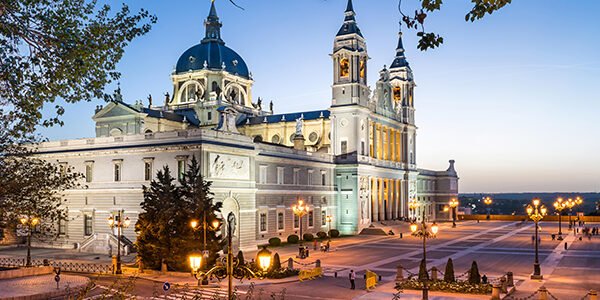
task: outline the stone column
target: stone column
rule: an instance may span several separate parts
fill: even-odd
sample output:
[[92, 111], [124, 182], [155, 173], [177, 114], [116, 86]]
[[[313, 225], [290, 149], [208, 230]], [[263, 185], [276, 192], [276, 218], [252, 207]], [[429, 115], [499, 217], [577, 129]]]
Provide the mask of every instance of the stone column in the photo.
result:
[[496, 283], [497, 284], [493, 284], [492, 291], [491, 300], [500, 300], [500, 288], [501, 288], [500, 284]]
[[371, 215], [372, 222], [380, 221], [379, 220], [378, 197], [378, 191], [377, 180], [376, 178], [372, 178], [370, 179], [371, 189], [371, 209], [372, 217]]
[[385, 213], [383, 200], [384, 192], [383, 179], [379, 178], [378, 181], [378, 195], [379, 219], [381, 221], [385, 220]]

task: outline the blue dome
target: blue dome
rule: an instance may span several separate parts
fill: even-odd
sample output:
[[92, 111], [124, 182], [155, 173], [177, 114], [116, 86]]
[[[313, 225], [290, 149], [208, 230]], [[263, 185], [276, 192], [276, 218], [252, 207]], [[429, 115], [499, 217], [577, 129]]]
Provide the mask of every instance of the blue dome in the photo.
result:
[[233, 50], [226, 46], [222, 42], [212, 41], [204, 41], [200, 44], [196, 45], [184, 52], [182, 56], [179, 59], [176, 66], [176, 74], [180, 74], [186, 72], [200, 70], [204, 69], [205, 61], [207, 64], [207, 69], [214, 70], [222, 70], [223, 62], [225, 66], [225, 71], [238, 76], [250, 79], [248, 68], [245, 62], [240, 55]]

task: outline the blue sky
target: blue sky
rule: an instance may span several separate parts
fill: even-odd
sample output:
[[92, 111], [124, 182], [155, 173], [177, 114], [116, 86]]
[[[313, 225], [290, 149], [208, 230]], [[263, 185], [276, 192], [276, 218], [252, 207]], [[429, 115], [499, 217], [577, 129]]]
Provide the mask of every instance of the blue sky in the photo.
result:
[[[600, 82], [600, 39], [600, 20], [596, 15], [600, 8], [599, 1], [533, 0], [516, 2], [476, 23], [466, 23], [463, 18], [469, 7], [469, 0], [444, 1], [443, 10], [428, 16], [427, 29], [443, 35], [446, 42], [441, 48], [424, 52], [417, 50], [415, 33], [405, 30], [404, 42], [417, 85], [415, 97], [418, 123], [417, 154], [419, 168], [446, 169], [448, 159], [456, 159], [461, 192], [578, 191], [600, 191], [600, 98], [597, 88]], [[334, 36], [342, 23], [346, 0], [236, 0], [246, 10], [239, 10], [224, 0], [215, 0], [223, 24], [222, 35], [228, 46], [236, 50], [246, 61], [255, 79], [253, 96], [274, 101], [277, 113], [327, 108], [331, 102], [332, 65], [330, 58]], [[208, 0], [180, 0], [176, 1], [125, 1], [133, 8], [143, 7], [158, 15], [158, 22], [150, 33], [130, 44], [118, 68], [122, 73], [121, 88], [126, 102], [144, 99], [151, 93], [156, 100], [172, 89], [170, 75], [179, 56], [204, 36], [203, 21], [211, 4]], [[354, 0], [358, 23], [367, 40], [369, 55], [369, 83], [373, 86], [383, 65], [391, 63], [395, 52], [399, 17], [396, 0]], [[95, 106], [103, 103], [96, 101], [66, 105], [65, 126], [40, 130], [42, 134], [53, 140], [95, 136], [91, 118]], [[403, 5], [407, 11], [414, 11], [419, 2], [405, 0]], [[105, 1], [117, 6], [122, 1]]]

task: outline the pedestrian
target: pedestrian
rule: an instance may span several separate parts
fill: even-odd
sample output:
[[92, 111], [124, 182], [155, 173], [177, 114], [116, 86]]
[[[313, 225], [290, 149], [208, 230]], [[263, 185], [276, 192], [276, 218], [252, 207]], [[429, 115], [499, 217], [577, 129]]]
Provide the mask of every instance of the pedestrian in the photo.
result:
[[316, 252], [317, 248], [317, 241], [316, 238], [313, 242], [314, 247], [313, 248]]
[[352, 269], [349, 274], [349, 281], [350, 279], [351, 288], [349, 289], [355, 290], [355, 280], [356, 276], [354, 271]]
[[486, 275], [484, 274], [482, 277], [482, 282], [483, 284], [487, 284], [488, 283], [488, 279]]
[[554, 235], [553, 233], [551, 236], [552, 241], [554, 241], [556, 237], [555, 233]]
[[564, 250], [568, 250], [567, 249], [568, 245], [567, 247], [567, 242], [565, 242], [564, 245]]
[[532, 245], [535, 241], [535, 237], [533, 234], [531, 237]]

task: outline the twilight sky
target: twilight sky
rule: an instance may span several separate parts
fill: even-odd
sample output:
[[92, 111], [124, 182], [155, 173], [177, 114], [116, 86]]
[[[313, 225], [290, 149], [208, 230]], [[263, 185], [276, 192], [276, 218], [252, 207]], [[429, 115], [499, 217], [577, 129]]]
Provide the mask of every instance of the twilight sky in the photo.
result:
[[[533, 0], [517, 1], [495, 14], [475, 23], [466, 23], [463, 18], [469, 8], [469, 0], [444, 1], [443, 10], [428, 16], [427, 30], [444, 35], [445, 43], [441, 48], [424, 52], [417, 50], [415, 33], [405, 30], [404, 42], [417, 85], [415, 99], [418, 130], [417, 157], [420, 168], [445, 169], [449, 159], [456, 159], [461, 192], [580, 191], [600, 191], [600, 99], [597, 89], [600, 82], [600, 20], [596, 15], [600, 8], [600, 1]], [[322, 109], [330, 106], [332, 77], [331, 51], [334, 37], [342, 23], [346, 0], [236, 0], [245, 10], [239, 10], [224, 0], [217, 0], [217, 9], [223, 23], [222, 35], [227, 44], [244, 58], [254, 76], [253, 96], [274, 101], [276, 113]], [[176, 1], [125, 1], [135, 10], [142, 5], [160, 18], [151, 32], [128, 47], [119, 68], [122, 74], [121, 86], [125, 101], [132, 103], [151, 93], [155, 100], [162, 100], [164, 93], [172, 89], [170, 75], [180, 54], [201, 40], [204, 34], [203, 23], [210, 5], [208, 0], [180, 0]], [[367, 40], [369, 56], [369, 83], [373, 86], [383, 65], [392, 63], [396, 45], [399, 15], [396, 0], [354, 0], [358, 23]], [[94, 125], [91, 118], [95, 106], [103, 103], [97, 101], [66, 105], [65, 126], [39, 130], [51, 140], [94, 137]], [[404, 0], [405, 11], [413, 11], [418, 5], [416, 0]], [[123, 1], [104, 0], [114, 6]]]

